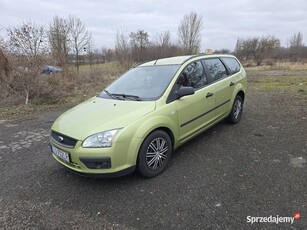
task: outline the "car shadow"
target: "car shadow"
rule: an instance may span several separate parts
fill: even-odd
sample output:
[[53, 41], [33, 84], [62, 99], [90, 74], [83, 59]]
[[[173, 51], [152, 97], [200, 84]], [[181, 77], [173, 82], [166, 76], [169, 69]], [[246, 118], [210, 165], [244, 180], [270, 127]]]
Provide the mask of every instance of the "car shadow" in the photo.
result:
[[177, 148], [173, 153], [172, 158], [172, 160], [176, 160], [182, 152], [186, 152], [185, 151], [190, 149], [194, 147], [192, 146], [204, 145], [204, 141], [207, 141], [213, 138], [214, 134], [219, 132], [223, 132], [223, 130], [232, 125], [225, 120], [224, 120], [219, 123], [211, 127], [207, 130], [198, 135], [185, 143]]

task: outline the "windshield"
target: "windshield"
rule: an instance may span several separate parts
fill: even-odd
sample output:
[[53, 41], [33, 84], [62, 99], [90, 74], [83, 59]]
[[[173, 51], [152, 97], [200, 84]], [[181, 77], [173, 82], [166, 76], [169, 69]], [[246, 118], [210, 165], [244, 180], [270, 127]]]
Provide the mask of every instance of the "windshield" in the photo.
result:
[[102, 92], [100, 93], [99, 97], [109, 98], [123, 100], [153, 100], [157, 99], [162, 96], [167, 87], [177, 71], [181, 65], [166, 65], [164, 66], [140, 66], [132, 69], [127, 72], [109, 86]]

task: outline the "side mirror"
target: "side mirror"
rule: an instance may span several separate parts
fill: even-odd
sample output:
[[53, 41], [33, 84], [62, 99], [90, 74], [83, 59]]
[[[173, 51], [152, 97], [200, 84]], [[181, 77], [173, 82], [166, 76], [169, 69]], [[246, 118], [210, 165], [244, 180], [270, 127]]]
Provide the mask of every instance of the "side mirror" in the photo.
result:
[[195, 91], [193, 87], [187, 86], [181, 86], [176, 93], [177, 99], [179, 99], [185, 96], [192, 95], [196, 92]]

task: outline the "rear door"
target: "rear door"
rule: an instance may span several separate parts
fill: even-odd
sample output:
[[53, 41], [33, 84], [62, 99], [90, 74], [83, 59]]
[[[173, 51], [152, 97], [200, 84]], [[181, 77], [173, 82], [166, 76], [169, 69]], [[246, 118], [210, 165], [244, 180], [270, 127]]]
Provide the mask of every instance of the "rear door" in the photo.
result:
[[209, 80], [211, 84], [212, 88], [212, 93], [214, 94], [215, 102], [215, 112], [214, 110], [216, 120], [217, 120], [228, 115], [229, 111], [231, 100], [235, 86], [235, 81], [234, 77], [230, 73], [228, 67], [218, 58], [213, 58], [211, 59], [206, 59], [203, 61], [208, 72]]

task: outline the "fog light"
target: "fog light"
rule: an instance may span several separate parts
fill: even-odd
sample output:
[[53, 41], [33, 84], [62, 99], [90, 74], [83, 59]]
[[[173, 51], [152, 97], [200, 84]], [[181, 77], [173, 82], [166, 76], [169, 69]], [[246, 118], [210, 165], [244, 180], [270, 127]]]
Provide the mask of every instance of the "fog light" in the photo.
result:
[[111, 168], [110, 162], [104, 161], [102, 162], [96, 162], [95, 165], [97, 169], [104, 169]]
[[111, 158], [109, 157], [91, 158], [87, 158], [83, 157], [79, 159], [87, 168], [92, 169], [107, 169], [111, 168]]

